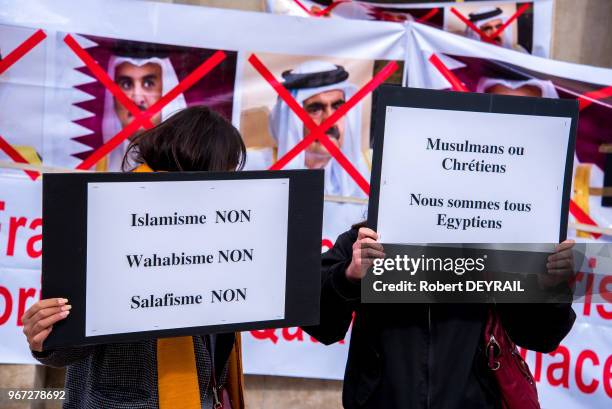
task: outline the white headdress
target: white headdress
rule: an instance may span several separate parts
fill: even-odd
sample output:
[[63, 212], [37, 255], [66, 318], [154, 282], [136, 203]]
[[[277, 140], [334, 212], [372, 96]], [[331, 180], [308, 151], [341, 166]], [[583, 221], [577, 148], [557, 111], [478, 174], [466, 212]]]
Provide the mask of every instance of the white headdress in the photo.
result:
[[[125, 62], [139, 67], [149, 63], [157, 64], [161, 67], [162, 79], [162, 95], [164, 95], [179, 83], [176, 73], [169, 58], [161, 58], [157, 57], [147, 58], [135, 58], [119, 56], [111, 56], [108, 65], [108, 74], [113, 81], [115, 77], [116, 67]], [[122, 128], [121, 124], [114, 108], [114, 98], [110, 91], [105, 90], [104, 111], [102, 126], [102, 133], [104, 144], [117, 134]], [[122, 144], [114, 149], [108, 156], [108, 171], [120, 171], [124, 154], [129, 144], [129, 140], [125, 140]], [[181, 94], [161, 109], [161, 120], [164, 120], [177, 111], [187, 107], [185, 96]]]
[[[477, 12], [469, 14], [469, 18], [472, 23], [479, 28], [488, 22], [500, 19], [504, 25], [508, 19], [508, 18], [499, 7], [482, 7]], [[506, 48], [513, 48], [513, 34], [511, 26], [509, 26], [501, 33], [502, 46]], [[479, 34], [470, 27], [466, 27], [466, 35], [470, 38], [480, 40], [481, 38]]]
[[[304, 125], [283, 100], [279, 98], [270, 115], [270, 130], [278, 145], [278, 158], [282, 157], [292, 148], [304, 138]], [[361, 151], [361, 104], [357, 104], [345, 116], [345, 124], [343, 145], [341, 151], [364, 178], [369, 179], [369, 172]], [[364, 193], [357, 184], [333, 157], [325, 168], [325, 194], [342, 196], [365, 197]], [[340, 90], [344, 92], [346, 100], [350, 99], [357, 91], [355, 86], [347, 82], [346, 73], [344, 78], [335, 83], [317, 86], [294, 87], [290, 90], [292, 95], [301, 106], [307, 98], [327, 91]], [[329, 63], [320, 61], [309, 61], [290, 71], [290, 75], [311, 74], [333, 74], [342, 68]], [[303, 150], [284, 168], [289, 169], [301, 169], [305, 167], [305, 155]]]
[[554, 85], [551, 81], [547, 80], [532, 79], [526, 80], [512, 80], [497, 78], [482, 77], [478, 82], [476, 92], [482, 93], [496, 85], [500, 85], [515, 90], [524, 86], [533, 86], [539, 88], [542, 92], [542, 97], [549, 98], [558, 99], [559, 96]]

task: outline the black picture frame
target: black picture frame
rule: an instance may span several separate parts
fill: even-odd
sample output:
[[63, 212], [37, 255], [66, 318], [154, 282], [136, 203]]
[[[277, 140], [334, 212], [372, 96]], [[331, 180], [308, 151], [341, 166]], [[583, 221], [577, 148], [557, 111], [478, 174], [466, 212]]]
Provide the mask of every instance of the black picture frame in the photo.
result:
[[[44, 343], [45, 350], [61, 347], [135, 341], [151, 338], [217, 333], [305, 325], [317, 325], [319, 320], [320, 274], [324, 179], [323, 170], [291, 170], [287, 171], [199, 172], [121, 173], [81, 173], [45, 174], [43, 181], [43, 215], [42, 298], [66, 297], [72, 306], [71, 314], [65, 319], [55, 324], [52, 332]], [[151, 182], [254, 179], [274, 179], [289, 178], [289, 191], [285, 309], [284, 319], [182, 328], [93, 336], [85, 337], [86, 305], [87, 217], [88, 183], [107, 182]]]
[[559, 237], [559, 243], [567, 239], [567, 229], [572, 177], [578, 118], [578, 100], [512, 96], [465, 92], [459, 92], [381, 85], [373, 92], [372, 113], [372, 132], [374, 139], [374, 144], [368, 210], [368, 227], [377, 230], [381, 172], [383, 157], [384, 135], [387, 106], [458, 111], [560, 117], [570, 118], [571, 122], [567, 150], [562, 197]]

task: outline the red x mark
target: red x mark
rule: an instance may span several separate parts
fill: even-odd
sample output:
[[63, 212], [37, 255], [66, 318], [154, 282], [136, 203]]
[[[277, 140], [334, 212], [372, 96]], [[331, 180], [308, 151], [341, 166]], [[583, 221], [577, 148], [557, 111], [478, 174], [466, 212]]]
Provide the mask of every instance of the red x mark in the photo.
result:
[[[12, 146], [0, 135], [0, 149], [4, 151], [13, 161], [20, 163], [28, 164], [29, 162]], [[35, 171], [24, 171], [32, 180], [38, 179], [39, 173]]]
[[[0, 61], [0, 75], [6, 71], [9, 68], [46, 38], [46, 34], [41, 30], [39, 29], [32, 35], [6, 56]], [[29, 163], [23, 156], [0, 135], [0, 149], [4, 151], [13, 161], [20, 163]], [[32, 180], [36, 180], [40, 173], [33, 171], [25, 171]]]
[[[451, 85], [451, 87], [454, 91], [465, 92], [470, 92], [467, 88], [452, 72], [448, 67], [447, 68], [435, 53], [428, 59], [438, 70]], [[570, 199], [569, 211], [576, 219], [580, 223], [595, 226], [597, 226], [596, 222], [585, 212], [583, 210], [574, 200]], [[602, 234], [591, 233], [594, 238], [598, 239]]]
[[466, 86], [453, 74], [451, 70], [446, 67], [436, 54], [432, 54], [429, 60], [438, 70], [451, 85], [452, 89], [456, 91], [465, 92], [469, 92]]
[[582, 110], [601, 99], [612, 97], [612, 86], [608, 86], [610, 87], [603, 88], [599, 90], [588, 92], [582, 95], [578, 98], [579, 104], [579, 110]]
[[417, 22], [422, 23], [423, 23], [429, 20], [439, 13], [440, 11], [440, 9], [438, 8], [434, 8], [424, 15], [416, 20]]
[[340, 4], [352, 1], [353, 0], [341, 0], [332, 2], [329, 6], [322, 10], [318, 11], [312, 11], [307, 8], [300, 0], [294, 0], [295, 3], [303, 10], [311, 16], [319, 17], [327, 15], [329, 13]]
[[277, 170], [281, 169], [307, 147], [316, 140], [320, 141], [328, 151], [349, 174], [366, 194], [369, 195], [370, 185], [361, 174], [351, 163], [325, 133], [334, 124], [369, 93], [388, 78], [398, 67], [394, 61], [389, 63], [361, 89], [324, 121], [320, 125], [316, 124], [308, 114], [293, 97], [285, 87], [279, 83], [273, 75], [254, 54], [249, 57], [249, 61], [265, 80], [273, 87], [280, 97], [302, 121], [310, 133], [270, 167], [270, 170]]
[[78, 165], [77, 169], [89, 169], [105, 156], [142, 127], [152, 127], [151, 118], [159, 112], [166, 105], [197, 82], [225, 59], [226, 55], [223, 51], [218, 51], [205, 61], [175, 87], [163, 96], [146, 110], [142, 111], [127, 97], [89, 54], [76, 43], [72, 36], [68, 35], [63, 39], [66, 43], [85, 64], [96, 78], [135, 116], [130, 123]]
[[454, 7], [451, 7], [451, 12], [455, 15], [472, 30], [479, 34], [482, 40], [490, 43], [494, 42], [494, 39], [500, 36], [507, 27], [511, 24], [521, 15], [529, 8], [530, 4], [525, 4], [519, 8], [504, 24], [491, 35], [487, 35], [482, 31], [472, 22], [462, 14]]

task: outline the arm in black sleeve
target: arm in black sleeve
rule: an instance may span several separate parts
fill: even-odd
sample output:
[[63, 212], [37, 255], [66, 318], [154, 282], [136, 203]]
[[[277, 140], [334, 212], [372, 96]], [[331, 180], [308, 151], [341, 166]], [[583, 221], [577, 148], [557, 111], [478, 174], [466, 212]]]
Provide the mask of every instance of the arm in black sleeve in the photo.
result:
[[572, 292], [568, 286], [564, 284], [551, 291], [551, 301], [558, 300], [558, 302], [554, 302], [534, 304], [497, 304], [497, 308], [504, 326], [510, 337], [517, 345], [534, 351], [546, 353], [554, 351], [571, 329], [576, 317], [571, 305]]
[[321, 342], [328, 345], [343, 340], [351, 323], [353, 310], [360, 300], [360, 284], [349, 281], [346, 276], [346, 270], [352, 259], [352, 246], [357, 237], [357, 231], [353, 229], [340, 235], [332, 249], [322, 255], [321, 274], [321, 298], [320, 323], [316, 326], [303, 327], [305, 331]]
[[83, 347], [73, 347], [61, 348], [40, 352], [32, 351], [32, 356], [42, 364], [53, 367], [61, 368], [86, 358], [94, 352], [96, 346], [85, 346]]

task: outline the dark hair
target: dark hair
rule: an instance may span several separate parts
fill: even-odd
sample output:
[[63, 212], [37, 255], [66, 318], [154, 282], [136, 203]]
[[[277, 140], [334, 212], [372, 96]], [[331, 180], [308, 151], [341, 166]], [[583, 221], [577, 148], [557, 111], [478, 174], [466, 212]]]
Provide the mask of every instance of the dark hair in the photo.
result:
[[220, 171], [241, 170], [244, 166], [246, 155], [246, 148], [239, 132], [229, 121], [206, 106], [192, 106], [177, 112], [158, 125], [137, 135], [130, 143], [123, 159], [123, 169], [128, 170], [140, 164], [145, 164], [155, 171]]

